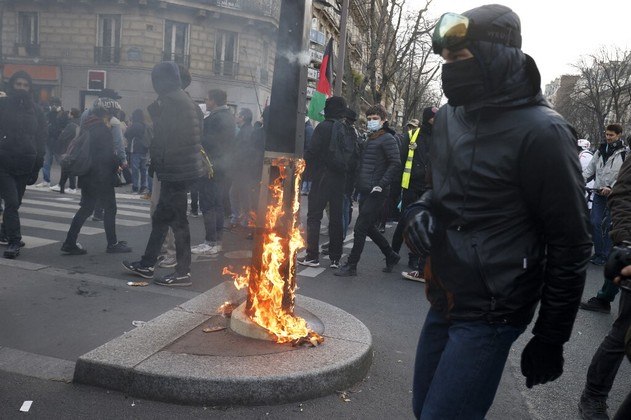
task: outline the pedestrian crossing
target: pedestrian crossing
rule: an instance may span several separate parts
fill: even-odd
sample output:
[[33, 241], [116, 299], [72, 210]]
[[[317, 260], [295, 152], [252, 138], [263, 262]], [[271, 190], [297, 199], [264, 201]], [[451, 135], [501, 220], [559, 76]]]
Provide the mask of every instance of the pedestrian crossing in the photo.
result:
[[[22, 236], [25, 248], [32, 249], [62, 242], [70, 226], [71, 221], [79, 207], [80, 195], [72, 196], [68, 195], [51, 197], [50, 194], [27, 191], [19, 210]], [[150, 224], [150, 205], [131, 204], [126, 202], [117, 203], [116, 225], [127, 228]], [[90, 226], [90, 218], [81, 229], [81, 235], [95, 235], [105, 233], [101, 222], [96, 226]]]

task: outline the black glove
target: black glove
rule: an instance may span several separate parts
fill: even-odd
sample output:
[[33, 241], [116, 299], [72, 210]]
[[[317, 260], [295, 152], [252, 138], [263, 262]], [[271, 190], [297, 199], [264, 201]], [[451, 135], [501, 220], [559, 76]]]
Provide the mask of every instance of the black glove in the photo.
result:
[[38, 170], [31, 173], [27, 181], [27, 185], [31, 185], [35, 184], [39, 176], [39, 168]]
[[524, 349], [521, 356], [521, 369], [522, 373], [526, 378], [526, 387], [531, 388], [535, 385], [542, 384], [556, 380], [563, 372], [563, 366], [564, 362], [563, 353], [563, 345], [544, 342], [535, 335], [529, 342]]
[[432, 196], [432, 190], [425, 192], [417, 202], [409, 206], [409, 211], [407, 223], [403, 236], [406, 244], [412, 253], [416, 255], [428, 256], [431, 248], [430, 236], [434, 231], [434, 220], [430, 211]]

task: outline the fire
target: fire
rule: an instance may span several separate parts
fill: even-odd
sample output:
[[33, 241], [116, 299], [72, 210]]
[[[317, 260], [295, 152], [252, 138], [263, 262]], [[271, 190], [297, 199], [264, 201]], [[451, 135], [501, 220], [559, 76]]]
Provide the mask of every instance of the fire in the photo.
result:
[[290, 225], [283, 224], [286, 209], [283, 206], [285, 196], [284, 182], [291, 168], [287, 160], [277, 160], [273, 163], [279, 170], [279, 174], [269, 187], [271, 198], [266, 210], [260, 271], [253, 266], [243, 267], [244, 271], [240, 274], [231, 271], [231, 267], [225, 267], [222, 273], [232, 276], [236, 287], [240, 289], [248, 287], [249, 304], [246, 311], [251, 320], [269, 331], [278, 343], [294, 342], [302, 338], [309, 337], [311, 342], [322, 343], [322, 338], [308, 328], [305, 320], [293, 314], [295, 292], [297, 288], [295, 277], [295, 264], [297, 251], [305, 245], [298, 226], [300, 203], [299, 204], [301, 175], [305, 167], [304, 160], [299, 159], [294, 170], [292, 202], [289, 210], [292, 216]]

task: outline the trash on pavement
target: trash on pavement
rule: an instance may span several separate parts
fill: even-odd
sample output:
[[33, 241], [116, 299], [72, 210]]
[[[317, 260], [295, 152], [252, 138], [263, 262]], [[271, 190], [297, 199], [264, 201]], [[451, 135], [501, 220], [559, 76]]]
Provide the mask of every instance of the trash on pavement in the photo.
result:
[[24, 412], [28, 412], [30, 409], [33, 402], [34, 401], [28, 400], [26, 401], [24, 401], [19, 411]]

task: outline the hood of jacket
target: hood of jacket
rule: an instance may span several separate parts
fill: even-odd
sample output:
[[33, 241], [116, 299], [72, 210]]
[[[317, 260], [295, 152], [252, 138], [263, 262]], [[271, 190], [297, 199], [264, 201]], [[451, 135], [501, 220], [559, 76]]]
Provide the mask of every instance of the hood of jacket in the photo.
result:
[[31, 76], [25, 71], [21, 70], [16, 72], [10, 77], [10, 78], [8, 82], [7, 89], [7, 95], [10, 96], [14, 95], [16, 92], [14, 88], [13, 88], [15, 81], [19, 78], [21, 78], [27, 80], [29, 84], [29, 93], [32, 89], [32, 80]]
[[172, 62], [162, 62], [155, 65], [152, 71], [151, 75], [153, 88], [158, 95], [163, 95], [176, 90], [181, 89], [181, 83], [179, 69], [176, 63]]

